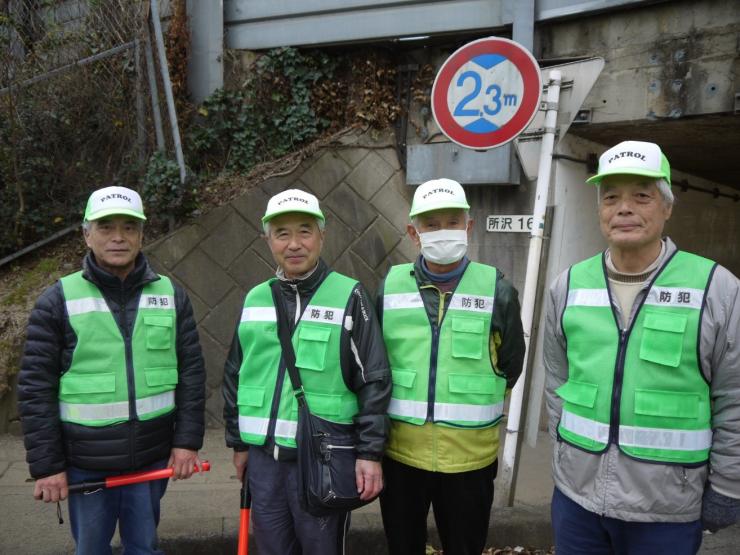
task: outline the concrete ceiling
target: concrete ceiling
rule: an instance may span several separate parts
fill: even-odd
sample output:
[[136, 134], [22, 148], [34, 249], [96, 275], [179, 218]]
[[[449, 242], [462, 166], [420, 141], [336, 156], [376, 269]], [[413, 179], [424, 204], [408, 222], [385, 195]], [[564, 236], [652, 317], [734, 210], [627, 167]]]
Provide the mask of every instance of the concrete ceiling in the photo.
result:
[[709, 116], [685, 117], [679, 119], [654, 121], [647, 120], [604, 124], [575, 124], [570, 127], [569, 133], [606, 145], [611, 146], [623, 140], [643, 140], [659, 143], [673, 168], [740, 190], [740, 115], [726, 114], [717, 114]]

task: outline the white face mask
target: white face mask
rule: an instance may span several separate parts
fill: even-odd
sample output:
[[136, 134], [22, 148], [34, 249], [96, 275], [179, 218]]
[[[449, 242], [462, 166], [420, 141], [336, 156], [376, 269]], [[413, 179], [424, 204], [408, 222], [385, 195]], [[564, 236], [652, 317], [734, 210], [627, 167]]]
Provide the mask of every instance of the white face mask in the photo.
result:
[[461, 260], [466, 253], [467, 249], [468, 239], [466, 230], [453, 230], [443, 229], [438, 231], [419, 233], [421, 245], [421, 253], [427, 261], [439, 264], [450, 264]]

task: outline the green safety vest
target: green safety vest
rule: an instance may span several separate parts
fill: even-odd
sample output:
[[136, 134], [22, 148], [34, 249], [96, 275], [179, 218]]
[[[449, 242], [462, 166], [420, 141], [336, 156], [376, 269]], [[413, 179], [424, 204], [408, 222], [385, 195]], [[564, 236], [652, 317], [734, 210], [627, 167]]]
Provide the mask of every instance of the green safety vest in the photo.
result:
[[575, 265], [570, 269], [566, 307], [561, 320], [567, 343], [569, 379], [555, 391], [564, 401], [558, 432], [565, 441], [590, 452], [604, 452], [612, 442], [629, 456], [650, 461], [684, 464], [701, 463], [707, 461], [712, 439], [709, 387], [702, 374], [697, 348], [704, 297], [715, 263], [699, 256], [679, 251], [659, 271], [628, 330], [619, 330], [611, 302], [602, 254]]
[[[240, 437], [246, 443], [263, 446], [269, 433], [277, 445], [296, 448], [297, 404], [287, 370], [279, 385], [276, 379], [279, 375], [282, 353], [277, 327], [277, 318], [270, 285], [273, 279], [257, 285], [246, 296], [238, 330], [238, 334], [243, 356], [240, 368], [237, 397]], [[340, 336], [345, 322], [345, 311], [357, 281], [332, 271], [324, 280], [305, 309], [292, 336], [292, 341], [307, 403], [312, 413], [331, 421], [349, 425], [358, 411], [358, 402], [355, 394], [346, 387], [341, 368]]]
[[[175, 410], [175, 388], [178, 381], [178, 364], [176, 350], [176, 315], [173, 285], [167, 276], [144, 286], [140, 298], [131, 340], [131, 353], [127, 352], [121, 332], [99, 288], [77, 272], [60, 279], [69, 322], [77, 337], [77, 341], [69, 370], [61, 376], [59, 392], [60, 416], [62, 421], [89, 426], [106, 426], [133, 420], [149, 420]], [[127, 367], [131, 361], [133, 369], [133, 392], [129, 387]]]
[[488, 427], [496, 424], [502, 418], [506, 380], [497, 375], [491, 361], [490, 338], [497, 270], [492, 266], [471, 262], [466, 269], [452, 297], [440, 327], [429, 318], [413, 273], [413, 264], [404, 264], [392, 267], [385, 281], [383, 303], [383, 333], [391, 367], [393, 385], [389, 413], [390, 418], [418, 425], [429, 421], [452, 427]]

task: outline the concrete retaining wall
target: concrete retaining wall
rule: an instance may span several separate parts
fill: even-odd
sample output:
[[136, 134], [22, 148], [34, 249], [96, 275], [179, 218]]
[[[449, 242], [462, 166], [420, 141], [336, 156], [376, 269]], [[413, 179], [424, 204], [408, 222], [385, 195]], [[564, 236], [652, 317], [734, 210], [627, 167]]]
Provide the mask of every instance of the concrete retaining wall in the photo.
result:
[[261, 219], [269, 196], [288, 188], [300, 188], [314, 193], [320, 200], [327, 222], [323, 258], [336, 270], [360, 280], [373, 295], [390, 265], [412, 260], [415, 255], [413, 244], [404, 237], [412, 191], [405, 183], [390, 133], [373, 140], [365, 135], [349, 136], [335, 149], [321, 151], [305, 162], [291, 175], [269, 179], [225, 205], [218, 207], [168, 236], [148, 246], [145, 250], [157, 270], [172, 277], [186, 288], [193, 304], [208, 372], [207, 385], [208, 389], [207, 412], [209, 426], [221, 423], [222, 401], [220, 389], [225, 358], [230, 346], [246, 290], [274, 275], [274, 264], [268, 247], [261, 234]]

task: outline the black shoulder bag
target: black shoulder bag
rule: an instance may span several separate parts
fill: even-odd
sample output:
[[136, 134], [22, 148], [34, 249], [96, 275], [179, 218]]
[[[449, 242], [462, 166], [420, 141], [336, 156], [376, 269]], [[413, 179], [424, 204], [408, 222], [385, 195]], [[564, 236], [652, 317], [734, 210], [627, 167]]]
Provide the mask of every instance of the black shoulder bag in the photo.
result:
[[287, 315], [279, 291], [279, 282], [275, 281], [271, 286], [273, 299], [277, 315], [277, 327], [283, 355], [298, 405], [298, 421], [296, 439], [297, 444], [299, 500], [303, 509], [315, 516], [324, 516], [353, 510], [370, 502], [361, 500], [357, 490], [355, 472], [356, 454], [354, 425], [340, 424], [323, 419], [311, 413], [305, 395], [296, 362], [295, 354], [288, 330]]

